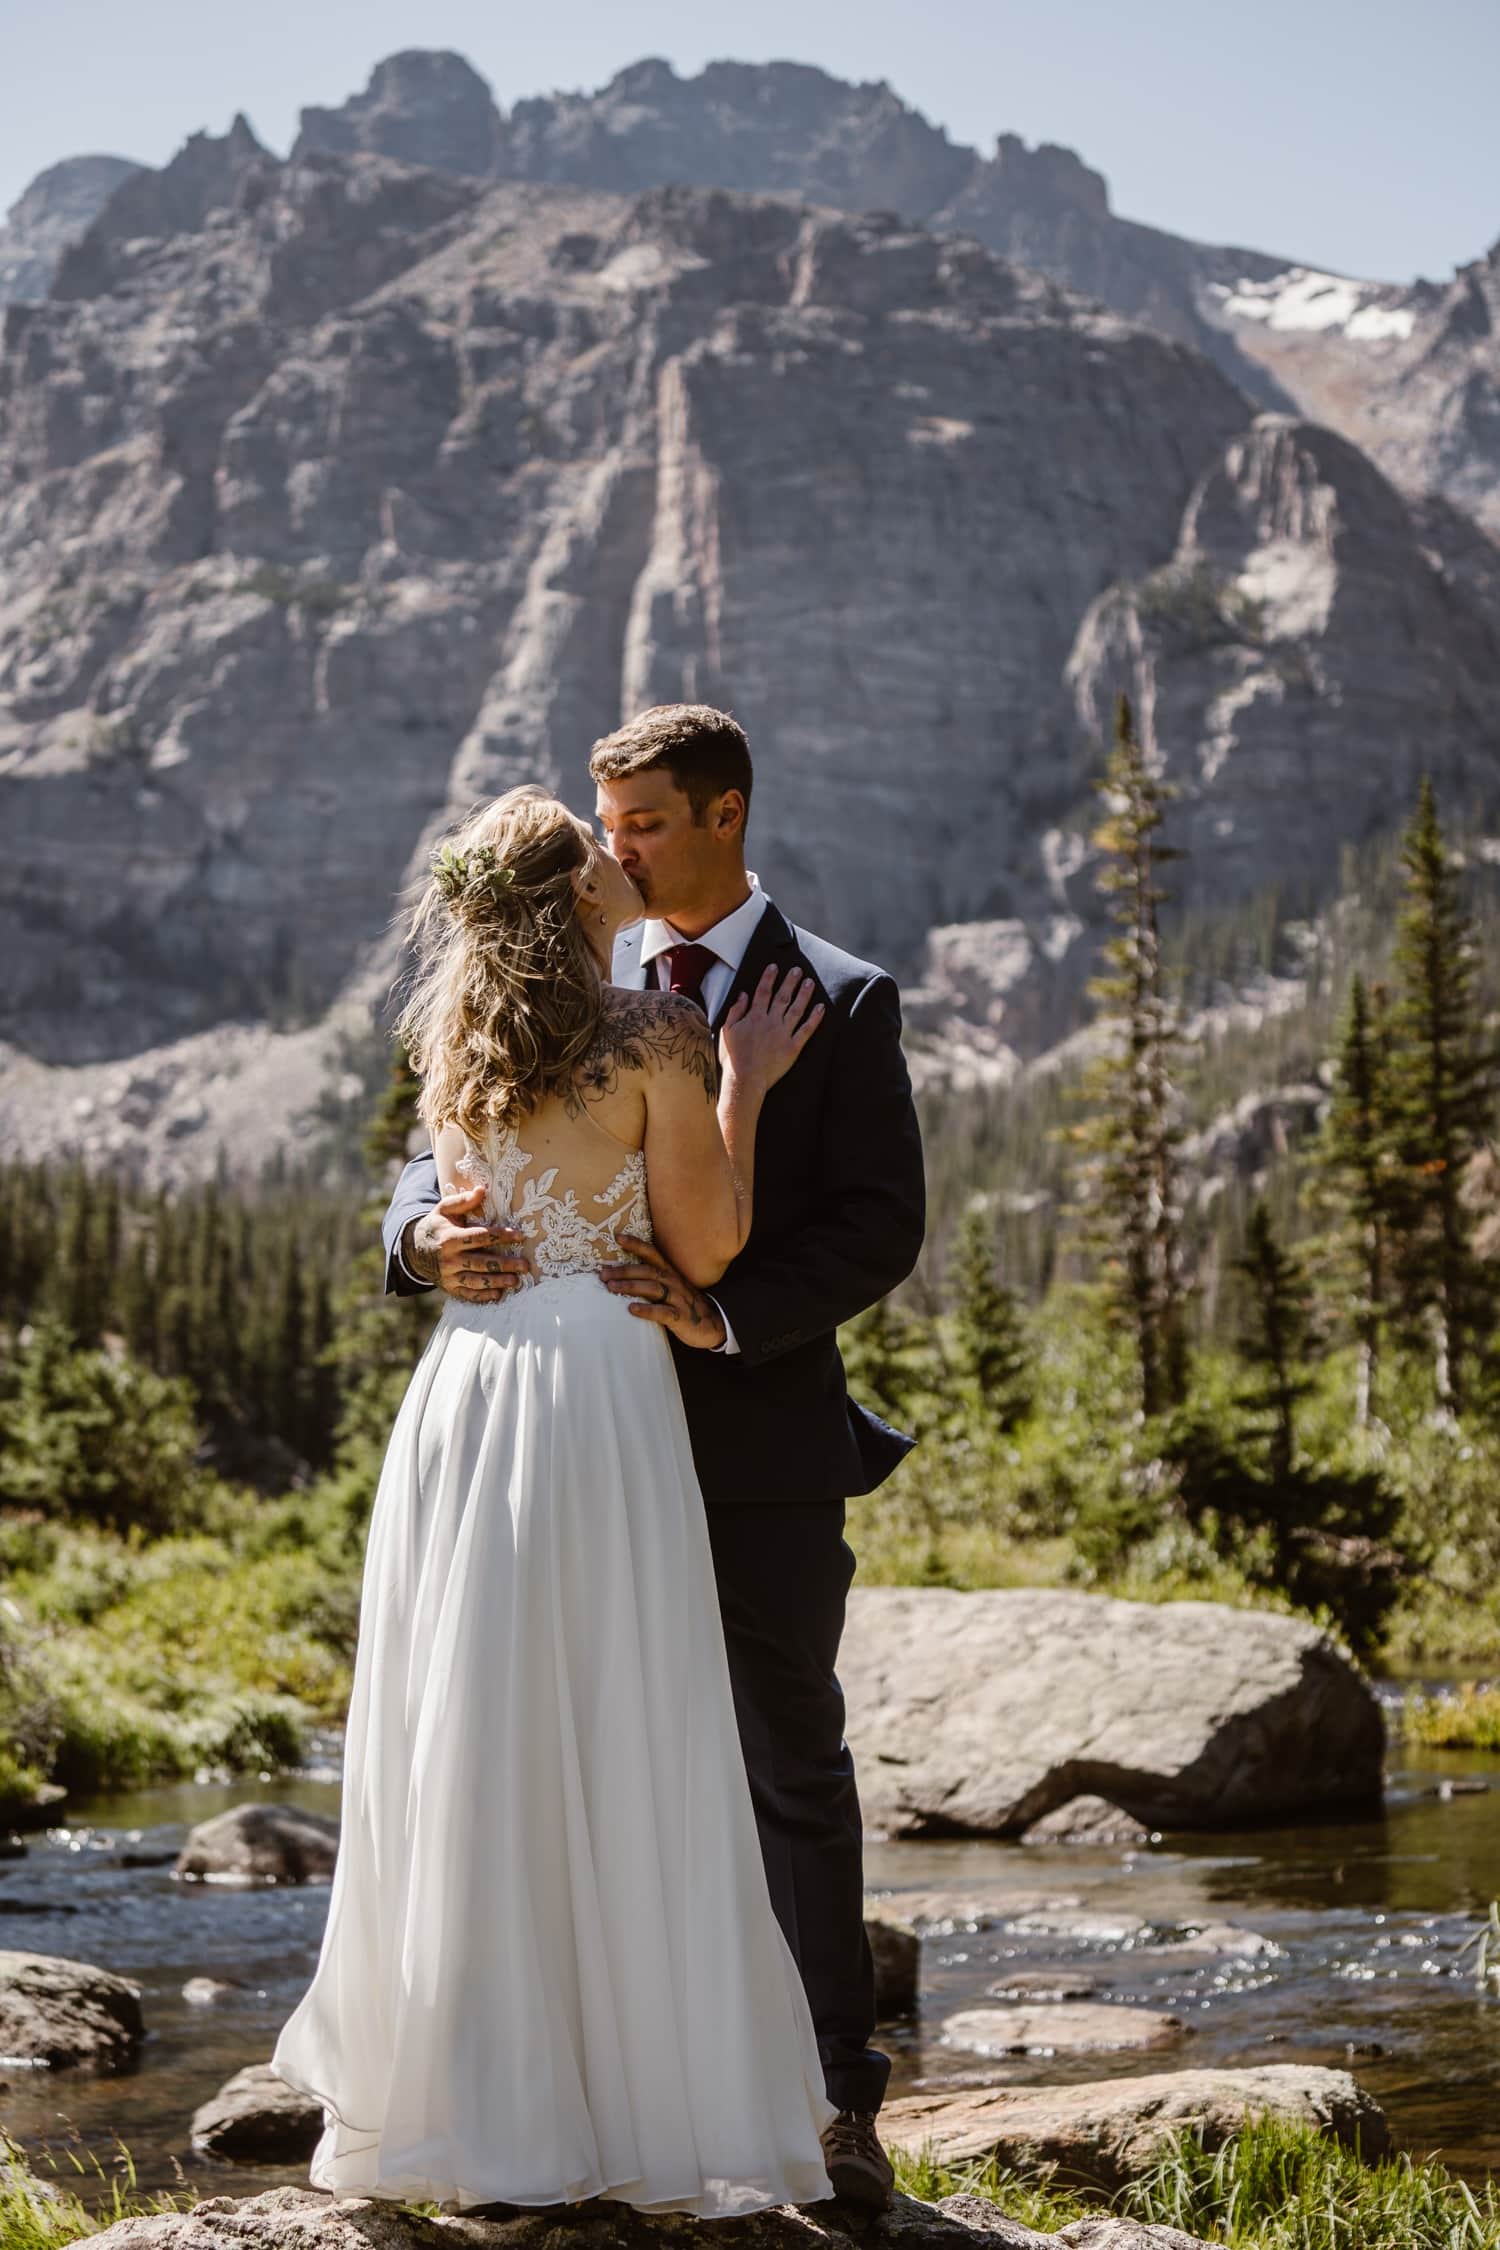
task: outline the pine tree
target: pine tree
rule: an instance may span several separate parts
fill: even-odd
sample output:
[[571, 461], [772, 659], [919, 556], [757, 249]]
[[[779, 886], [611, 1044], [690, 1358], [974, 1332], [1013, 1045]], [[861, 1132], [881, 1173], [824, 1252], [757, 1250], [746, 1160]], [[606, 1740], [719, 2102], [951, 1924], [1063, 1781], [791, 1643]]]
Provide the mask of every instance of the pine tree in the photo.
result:
[[1110, 1034], [1108, 1048], [1084, 1080], [1083, 1093], [1098, 1105], [1095, 1116], [1071, 1130], [1071, 1138], [1095, 1158], [1093, 1239], [1102, 1249], [1113, 1294], [1136, 1339], [1142, 1409], [1149, 1417], [1183, 1401], [1188, 1385], [1176, 1148], [1181, 1138], [1172, 1063], [1182, 1037], [1175, 1008], [1165, 996], [1157, 908], [1166, 894], [1154, 882], [1158, 864], [1181, 855], [1154, 840], [1172, 790], [1153, 773], [1136, 735], [1129, 699], [1122, 694], [1117, 705], [1114, 746], [1099, 786], [1108, 812], [1092, 838], [1106, 858], [1098, 885], [1110, 901], [1114, 934], [1103, 949], [1108, 968], [1087, 987]]
[[1431, 779], [1423, 777], [1416, 812], [1401, 847], [1406, 889], [1397, 925], [1396, 956], [1401, 983], [1392, 1022], [1391, 1101], [1396, 1152], [1394, 1249], [1397, 1279], [1406, 1310], [1427, 1325], [1432, 1345], [1438, 1406], [1461, 1415], [1468, 1395], [1468, 1364], [1493, 1288], [1472, 1253], [1470, 1220], [1461, 1195], [1466, 1164], [1488, 1136], [1495, 1106], [1496, 1056], [1481, 1030], [1476, 993], [1476, 937], [1440, 826]]
[[1354, 974], [1336, 1060], [1333, 1094], [1317, 1158], [1338, 1199], [1355, 1269], [1352, 1311], [1357, 1350], [1355, 1428], [1363, 1432], [1378, 1411], [1379, 1363], [1390, 1285], [1390, 1236], [1397, 1213], [1397, 1155], [1393, 1133], [1390, 1032], [1383, 985], [1367, 989], [1362, 975]]
[[952, 1257], [953, 1338], [956, 1372], [975, 1418], [986, 1436], [1011, 1432], [1026, 1416], [1032, 1402], [1031, 1353], [1017, 1298], [996, 1276], [995, 1229], [980, 1201], [968, 1208], [956, 1234]]
[[157, 1299], [148, 1243], [144, 1233], [137, 1232], [125, 1259], [119, 1290], [119, 1319], [128, 1355], [146, 1365], [155, 1365], [157, 1360]]
[[82, 1167], [74, 1167], [67, 1176], [58, 1231], [56, 1257], [49, 1294], [50, 1307], [75, 1345], [86, 1349], [99, 1342], [105, 1299], [104, 1277], [98, 1263], [97, 1233], [92, 1205], [93, 1185]]
[[1277, 1242], [1266, 1203], [1257, 1197], [1248, 1217], [1245, 1250], [1233, 1263], [1247, 1287], [1248, 1316], [1239, 1338], [1239, 1352], [1259, 1373], [1260, 1381], [1239, 1394], [1239, 1401], [1260, 1428], [1267, 1424], [1267, 1466], [1272, 1483], [1284, 1487], [1297, 1460], [1295, 1410], [1313, 1386], [1305, 1371], [1311, 1336], [1306, 1286], [1300, 1260]]

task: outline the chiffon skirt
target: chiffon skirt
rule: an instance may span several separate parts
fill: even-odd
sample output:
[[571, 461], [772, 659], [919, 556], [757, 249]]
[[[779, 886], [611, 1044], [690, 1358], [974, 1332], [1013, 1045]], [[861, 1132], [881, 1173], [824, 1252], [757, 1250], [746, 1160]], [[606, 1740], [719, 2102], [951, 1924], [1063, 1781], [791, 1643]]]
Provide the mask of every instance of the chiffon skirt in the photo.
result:
[[604, 2194], [641, 2208], [724, 2216], [831, 2195], [818, 2135], [831, 2118], [805, 1993], [769, 1900], [733, 1708], [703, 1506], [667, 1336], [584, 1272], [543, 1280], [490, 1307], [447, 1302], [396, 1418], [370, 1521], [344, 1762], [340, 1842], [320, 1956], [310, 1986], [277, 2037], [272, 2071], [322, 2104], [325, 2122], [308, 2178], [340, 2195], [433, 2200], [459, 2211], [488, 2200], [546, 2206]]

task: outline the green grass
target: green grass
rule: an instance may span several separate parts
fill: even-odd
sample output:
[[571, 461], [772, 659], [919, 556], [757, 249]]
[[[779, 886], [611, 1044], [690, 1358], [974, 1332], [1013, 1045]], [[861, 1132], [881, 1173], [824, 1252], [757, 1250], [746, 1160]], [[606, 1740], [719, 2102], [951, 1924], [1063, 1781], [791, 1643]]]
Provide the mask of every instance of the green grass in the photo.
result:
[[1007, 2216], [1040, 2232], [1054, 2232], [1077, 2218], [1113, 2212], [1141, 2223], [1170, 2227], [1230, 2250], [1500, 2250], [1500, 2202], [1488, 2182], [1478, 2194], [1438, 2162], [1416, 2163], [1401, 2155], [1370, 2164], [1309, 2128], [1269, 2119], [1254, 2122], [1216, 2151], [1206, 2150], [1195, 2134], [1178, 2135], [1147, 2174], [1109, 2198], [987, 2165], [948, 2170], [929, 2159], [901, 2159], [896, 2170], [903, 2190], [929, 2201], [967, 2192], [997, 2203]]
[[[191, 2210], [201, 2198], [198, 2191], [184, 2183], [183, 2190], [144, 2195], [137, 2190], [135, 2165], [122, 2141], [116, 2135], [117, 2161], [109, 2175], [95, 2154], [66, 2145], [60, 2157], [50, 2147], [31, 2153], [0, 2126], [0, 2250], [47, 2250], [105, 2230], [121, 2219]], [[56, 2198], [32, 2195], [16, 2178], [11, 2166], [16, 2165], [58, 2191]], [[87, 2203], [71, 2183], [89, 2172], [106, 2185], [106, 2190]]]

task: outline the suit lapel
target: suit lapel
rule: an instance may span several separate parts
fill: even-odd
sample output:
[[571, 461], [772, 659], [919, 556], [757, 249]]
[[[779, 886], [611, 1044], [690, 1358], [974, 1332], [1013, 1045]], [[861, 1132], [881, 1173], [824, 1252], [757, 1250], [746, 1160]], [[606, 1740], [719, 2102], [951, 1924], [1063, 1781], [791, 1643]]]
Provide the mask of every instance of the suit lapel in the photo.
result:
[[738, 970], [732, 979], [722, 1002], [711, 1020], [713, 1031], [718, 1031], [729, 1008], [741, 992], [752, 993], [765, 968], [773, 961], [785, 967], [797, 959], [797, 945], [792, 929], [775, 905], [769, 899], [750, 939]]

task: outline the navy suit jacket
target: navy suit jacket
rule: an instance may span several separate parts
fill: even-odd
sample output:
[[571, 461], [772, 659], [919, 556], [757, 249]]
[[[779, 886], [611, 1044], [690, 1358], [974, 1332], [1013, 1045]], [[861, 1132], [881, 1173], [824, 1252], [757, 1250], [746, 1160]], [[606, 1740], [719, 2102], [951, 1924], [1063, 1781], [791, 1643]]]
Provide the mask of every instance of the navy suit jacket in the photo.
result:
[[[769, 900], [715, 1021], [774, 962], [779, 974], [795, 964], [811, 974], [828, 1013], [788, 1074], [767, 1092], [757, 1130], [753, 1226], [748, 1242], [711, 1291], [733, 1328], [739, 1352], [716, 1353], [672, 1343], [699, 1479], [707, 1502], [834, 1500], [870, 1491], [883, 1481], [915, 1442], [848, 1398], [836, 1327], [888, 1294], [915, 1266], [925, 1226], [925, 1183], [919, 1130], [903, 1050], [898, 989], [889, 974], [790, 924]], [[393, 1254], [406, 1225], [438, 1200], [436, 1167], [430, 1152], [406, 1165], [384, 1222], [388, 1290], [402, 1295], [416, 1288]], [[614, 981], [640, 986], [641, 923], [616, 943]]]

